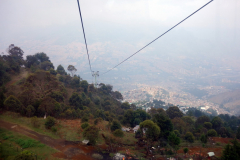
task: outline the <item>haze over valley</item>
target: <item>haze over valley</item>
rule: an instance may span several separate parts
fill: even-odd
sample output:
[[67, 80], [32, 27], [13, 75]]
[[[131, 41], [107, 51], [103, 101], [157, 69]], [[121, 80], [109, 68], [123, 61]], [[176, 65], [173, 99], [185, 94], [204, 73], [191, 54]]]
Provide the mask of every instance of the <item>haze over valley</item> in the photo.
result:
[[[154, 39], [207, 2], [208, 1], [193, 1], [185, 0], [180, 3], [162, 2], [156, 3], [152, 1], [147, 2], [143, 1], [135, 2], [120, 2], [112, 0], [100, 2], [95, 1], [83, 2], [82, 8], [91, 64], [94, 71], [101, 71], [97, 82], [114, 85], [114, 90], [121, 91], [126, 101], [135, 102], [148, 99], [143, 98], [146, 94], [150, 94], [152, 98], [161, 99], [167, 103], [194, 107], [209, 106], [215, 109], [220, 113], [240, 114], [237, 108], [240, 103], [237, 97], [227, 103], [216, 100], [218, 96], [231, 93], [236, 92], [240, 89], [240, 70], [239, 57], [240, 45], [237, 44], [240, 40], [240, 20], [239, 22], [240, 11], [238, 10], [240, 3], [236, 1], [226, 2], [222, 0], [214, 2], [167, 34], [116, 68], [104, 75], [102, 73], [110, 69]], [[75, 66], [80, 77], [91, 82], [93, 81], [89, 68], [78, 11], [75, 4], [62, 1], [58, 3], [54, 2], [50, 2], [49, 7], [44, 9], [46, 13], [42, 14], [41, 10], [35, 8], [38, 5], [44, 8], [43, 4], [39, 2], [36, 4], [28, 3], [29, 7], [24, 10], [17, 8], [17, 4], [12, 4], [8, 1], [4, 1], [1, 10], [1, 12], [8, 12], [8, 17], [1, 17], [1, 21], [5, 23], [1, 28], [0, 51], [6, 53], [5, 51], [9, 44], [14, 44], [21, 47], [25, 52], [24, 56], [40, 52], [46, 52], [55, 65], [62, 64], [65, 68], [70, 64]], [[35, 10], [36, 16], [26, 16], [32, 6]], [[162, 89], [166, 90], [169, 93], [169, 97], [160, 94]], [[6, 8], [11, 5], [15, 9], [15, 13]], [[14, 28], [14, 23], [9, 20], [14, 19], [18, 28]], [[138, 95], [140, 91], [145, 91], [145, 93]], [[94, 2], [96, 5], [90, 5]], [[58, 16], [62, 17], [60, 21]]]

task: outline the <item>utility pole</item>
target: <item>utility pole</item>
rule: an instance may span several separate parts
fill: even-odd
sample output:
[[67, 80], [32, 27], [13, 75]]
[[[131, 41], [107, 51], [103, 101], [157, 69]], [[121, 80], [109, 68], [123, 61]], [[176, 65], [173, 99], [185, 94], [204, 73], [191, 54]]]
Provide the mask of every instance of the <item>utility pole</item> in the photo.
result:
[[98, 84], [97, 83], [97, 77], [99, 77], [99, 71], [96, 72], [92, 71], [92, 76], [95, 77], [95, 81], [94, 85], [96, 88]]

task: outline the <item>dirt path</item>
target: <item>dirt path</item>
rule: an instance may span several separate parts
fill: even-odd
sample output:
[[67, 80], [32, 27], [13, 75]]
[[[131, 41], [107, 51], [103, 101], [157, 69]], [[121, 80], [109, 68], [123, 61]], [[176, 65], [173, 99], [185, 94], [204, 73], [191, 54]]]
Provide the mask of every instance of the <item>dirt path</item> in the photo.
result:
[[48, 136], [44, 135], [38, 133], [28, 129], [19, 125], [15, 124], [0, 120], [0, 127], [5, 128], [8, 130], [9, 130], [20, 133], [27, 136], [37, 140], [44, 144], [48, 145], [49, 146], [58, 150], [60, 152], [58, 152], [52, 155], [55, 157], [67, 159], [77, 160], [81, 159], [86, 160], [93, 160], [93, 158], [91, 156], [95, 149], [93, 146], [89, 146], [83, 145], [79, 143], [79, 144], [75, 142], [67, 141], [60, 139], [54, 139]]

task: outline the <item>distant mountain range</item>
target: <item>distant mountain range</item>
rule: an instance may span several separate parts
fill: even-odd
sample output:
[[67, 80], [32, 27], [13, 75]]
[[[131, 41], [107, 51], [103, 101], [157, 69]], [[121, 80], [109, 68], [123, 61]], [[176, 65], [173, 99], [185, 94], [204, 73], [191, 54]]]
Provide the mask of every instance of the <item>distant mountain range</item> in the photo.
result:
[[210, 98], [209, 100], [214, 103], [216, 103], [220, 105], [220, 107], [223, 107], [230, 111], [232, 113], [236, 115], [240, 115], [240, 89], [232, 91], [231, 91], [219, 94]]

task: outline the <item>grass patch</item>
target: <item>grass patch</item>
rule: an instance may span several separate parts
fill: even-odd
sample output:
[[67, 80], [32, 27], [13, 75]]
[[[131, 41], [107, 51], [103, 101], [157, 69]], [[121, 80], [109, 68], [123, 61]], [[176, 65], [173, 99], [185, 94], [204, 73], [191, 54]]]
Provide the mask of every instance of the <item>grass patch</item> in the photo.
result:
[[44, 122], [45, 124], [45, 119], [41, 118], [38, 118], [38, 119], [40, 123], [40, 127], [38, 128], [33, 127], [31, 123], [31, 118], [23, 117], [18, 113], [10, 112], [6, 112], [1, 115], [0, 114], [0, 119], [4, 120], [5, 121], [17, 124], [25, 127], [29, 129], [44, 135], [46, 135], [50, 137], [55, 139], [59, 139], [60, 137], [56, 134], [51, 131], [52, 130], [47, 130], [45, 127]]
[[23, 148], [23, 149], [33, 147], [43, 147], [46, 146], [38, 141], [31, 139], [24, 139], [20, 138], [14, 139], [15, 138], [11, 139], [9, 139], [13, 142], [14, 142]]
[[[21, 153], [21, 151], [25, 149], [31, 152], [35, 155], [36, 155], [38, 159], [45, 159], [51, 157], [52, 154], [58, 151], [50, 147], [45, 145], [40, 142], [23, 135], [18, 133], [13, 132], [3, 129], [0, 128], [0, 141], [1, 139], [0, 148], [0, 158], [10, 160], [14, 159], [14, 157]], [[52, 157], [53, 159], [55, 158], [53, 157]]]

